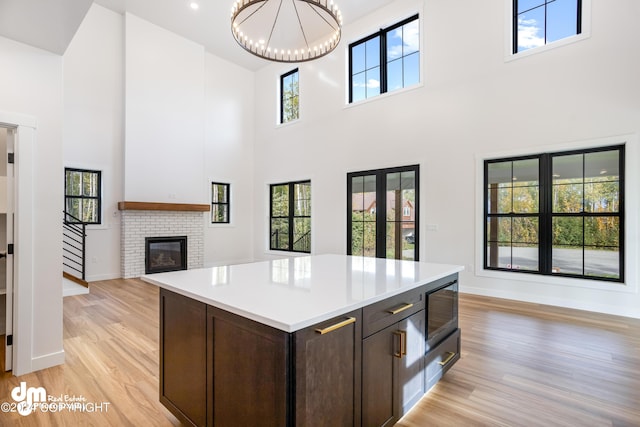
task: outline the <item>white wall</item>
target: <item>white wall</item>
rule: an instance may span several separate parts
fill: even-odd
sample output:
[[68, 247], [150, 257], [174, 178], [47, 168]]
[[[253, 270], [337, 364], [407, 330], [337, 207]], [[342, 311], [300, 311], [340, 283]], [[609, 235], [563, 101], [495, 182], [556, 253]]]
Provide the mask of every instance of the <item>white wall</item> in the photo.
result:
[[64, 56], [65, 126], [64, 165], [68, 166], [103, 170], [103, 225], [88, 228], [87, 279], [91, 281], [121, 277], [120, 254], [120, 216], [116, 202], [125, 200], [210, 204], [210, 181], [230, 182], [232, 190], [232, 224], [211, 226], [209, 214], [204, 214], [205, 230], [205, 266], [252, 261], [254, 76], [252, 72], [205, 52], [203, 47], [131, 15], [122, 16], [98, 5], [93, 5]]
[[[205, 176], [207, 183], [216, 182], [229, 183], [231, 190], [231, 224], [215, 225], [210, 223], [210, 215], [206, 215], [208, 225], [205, 229], [205, 265], [209, 266], [227, 263], [239, 263], [252, 261], [253, 237], [253, 178], [254, 158], [253, 153], [254, 129], [254, 73], [207, 53], [205, 63], [205, 92], [206, 96], [205, 127]], [[210, 189], [207, 185], [207, 203], [211, 201]]]
[[[63, 194], [62, 189], [62, 80], [63, 66], [61, 57], [47, 52], [5, 39], [0, 37], [0, 111], [33, 117], [38, 122], [33, 147], [21, 153], [30, 159], [18, 158], [18, 165], [32, 166], [32, 170], [26, 169], [17, 171], [19, 181], [17, 185], [23, 187], [29, 183], [33, 190], [33, 194], [21, 194], [17, 196], [27, 199], [31, 210], [17, 219], [18, 223], [29, 220], [32, 235], [22, 235], [23, 241], [17, 240], [16, 252], [20, 253], [21, 262], [27, 263], [29, 275], [32, 279], [32, 286], [23, 295], [28, 296], [29, 301], [20, 301], [20, 317], [27, 313], [27, 317], [21, 326], [22, 332], [15, 337], [14, 345], [26, 350], [26, 354], [21, 354], [20, 367], [16, 372], [26, 372], [62, 363], [64, 359], [62, 340], [62, 283], [61, 218]], [[32, 140], [18, 141], [17, 153], [21, 143], [32, 145]]]
[[204, 47], [167, 31], [128, 13], [125, 16], [125, 118], [125, 183], [124, 196], [127, 201], [166, 202], [181, 203], [207, 203], [204, 170], [204, 67], [205, 56]]
[[[593, 0], [591, 35], [584, 40], [511, 61], [505, 61], [505, 40], [510, 2], [444, 1], [400, 1], [344, 28], [342, 41], [335, 53], [317, 61], [300, 64], [300, 120], [285, 126], [277, 126], [278, 77], [296, 66], [274, 64], [259, 71], [256, 76], [256, 108], [255, 177], [255, 258], [267, 258], [273, 255], [266, 250], [268, 229], [268, 183], [306, 178], [312, 179], [313, 253], [346, 253], [346, 172], [419, 163], [421, 167], [421, 260], [465, 265], [461, 287], [462, 291], [561, 305], [640, 317], [637, 270], [633, 267], [638, 260], [638, 204], [632, 202], [627, 211], [628, 284], [581, 287], [581, 283], [567, 279], [552, 283], [530, 276], [527, 281], [514, 281], [511, 274], [489, 278], [475, 275], [476, 253], [482, 249], [475, 239], [479, 224], [476, 203], [478, 158], [491, 153], [521, 150], [533, 153], [565, 146], [569, 143], [623, 135], [631, 147], [626, 191], [630, 199], [640, 191], [638, 177], [632, 170], [639, 166], [636, 134], [640, 126], [640, 42], [633, 29], [640, 10], [633, 0], [609, 1]], [[422, 23], [423, 86], [346, 107], [346, 51], [349, 43], [420, 11]]]
[[123, 183], [124, 135], [124, 25], [123, 16], [97, 5], [93, 4], [64, 55], [64, 166], [102, 171], [102, 225], [87, 227], [87, 252], [86, 281], [120, 278], [120, 215], [116, 204], [124, 199]]

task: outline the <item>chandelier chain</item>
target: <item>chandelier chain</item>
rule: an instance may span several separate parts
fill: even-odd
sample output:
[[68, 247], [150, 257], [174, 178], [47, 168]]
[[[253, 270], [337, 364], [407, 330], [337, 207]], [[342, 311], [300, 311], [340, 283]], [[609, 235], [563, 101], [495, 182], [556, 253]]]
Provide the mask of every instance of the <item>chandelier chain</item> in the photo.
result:
[[309, 48], [309, 44], [303, 27], [298, 10], [296, 5], [295, 0], [291, 0], [293, 5], [300, 28], [301, 31], [307, 48]]
[[[273, 23], [267, 42], [267, 46], [269, 46], [274, 31], [280, 14], [280, 12], [282, 5], [283, 0], [280, 0], [277, 11], [276, 16]], [[262, 4], [266, 4], [266, 2]]]

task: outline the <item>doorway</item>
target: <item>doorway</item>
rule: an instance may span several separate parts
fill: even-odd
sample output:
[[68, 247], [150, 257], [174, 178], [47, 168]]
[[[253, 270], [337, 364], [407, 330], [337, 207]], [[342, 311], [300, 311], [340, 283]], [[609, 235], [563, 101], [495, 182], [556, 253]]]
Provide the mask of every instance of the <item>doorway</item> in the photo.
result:
[[419, 165], [347, 173], [347, 254], [361, 256], [418, 261], [419, 242]]
[[4, 372], [12, 369], [13, 359], [13, 271], [13, 254], [14, 196], [14, 144], [15, 128], [0, 127], [0, 337], [3, 343], [2, 354], [0, 366]]

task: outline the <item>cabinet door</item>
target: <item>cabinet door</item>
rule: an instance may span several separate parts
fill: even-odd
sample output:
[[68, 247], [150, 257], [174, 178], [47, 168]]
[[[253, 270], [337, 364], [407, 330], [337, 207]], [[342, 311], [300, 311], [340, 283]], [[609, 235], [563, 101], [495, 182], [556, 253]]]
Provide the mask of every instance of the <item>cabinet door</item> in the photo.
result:
[[295, 398], [295, 423], [296, 427], [311, 426], [360, 426], [361, 358], [361, 311], [359, 310], [322, 323], [295, 333], [295, 367], [296, 371]]
[[205, 426], [207, 412], [206, 365], [206, 305], [202, 303], [166, 290], [161, 289], [160, 294], [160, 401], [186, 425]]
[[425, 311], [422, 311], [402, 321], [398, 325], [398, 331], [403, 335], [402, 339], [404, 347], [401, 352], [401, 357], [395, 357], [397, 369], [397, 382], [393, 388], [397, 391], [396, 398], [397, 396], [396, 404], [400, 411], [400, 417], [414, 406], [426, 391], [425, 387], [424, 368], [425, 344]]
[[424, 336], [425, 312], [423, 310], [370, 336], [363, 341], [363, 384], [362, 423], [363, 427], [378, 426], [391, 426], [423, 396], [425, 390], [423, 369], [424, 365]]
[[394, 405], [394, 369], [395, 361], [394, 350], [398, 326], [394, 324], [370, 336], [363, 340], [362, 393], [362, 426], [365, 427], [393, 425], [398, 419], [398, 415]]
[[207, 311], [208, 321], [207, 365], [211, 367], [209, 382], [210, 395], [208, 413], [208, 424], [217, 427], [230, 427], [260, 425], [266, 427], [281, 427], [287, 425], [288, 392], [287, 381], [289, 375], [288, 364], [289, 334], [284, 332], [210, 306]]

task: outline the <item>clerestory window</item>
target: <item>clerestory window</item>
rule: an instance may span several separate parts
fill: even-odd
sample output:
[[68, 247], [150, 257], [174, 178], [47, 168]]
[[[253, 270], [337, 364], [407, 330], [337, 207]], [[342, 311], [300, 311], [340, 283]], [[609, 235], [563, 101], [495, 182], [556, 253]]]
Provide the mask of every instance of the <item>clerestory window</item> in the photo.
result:
[[420, 40], [419, 17], [415, 15], [390, 27], [382, 29], [375, 33], [350, 45], [349, 50], [349, 103], [355, 102], [377, 96], [384, 93], [415, 85], [420, 82]]
[[299, 73], [298, 69], [295, 69], [281, 76], [280, 81], [280, 89], [281, 93], [280, 106], [281, 107], [280, 114], [280, 123], [286, 123], [295, 120], [299, 118]]
[[582, 0], [513, 0], [512, 27], [513, 38], [512, 49], [514, 54], [549, 44], [562, 39], [581, 34], [582, 30]]

